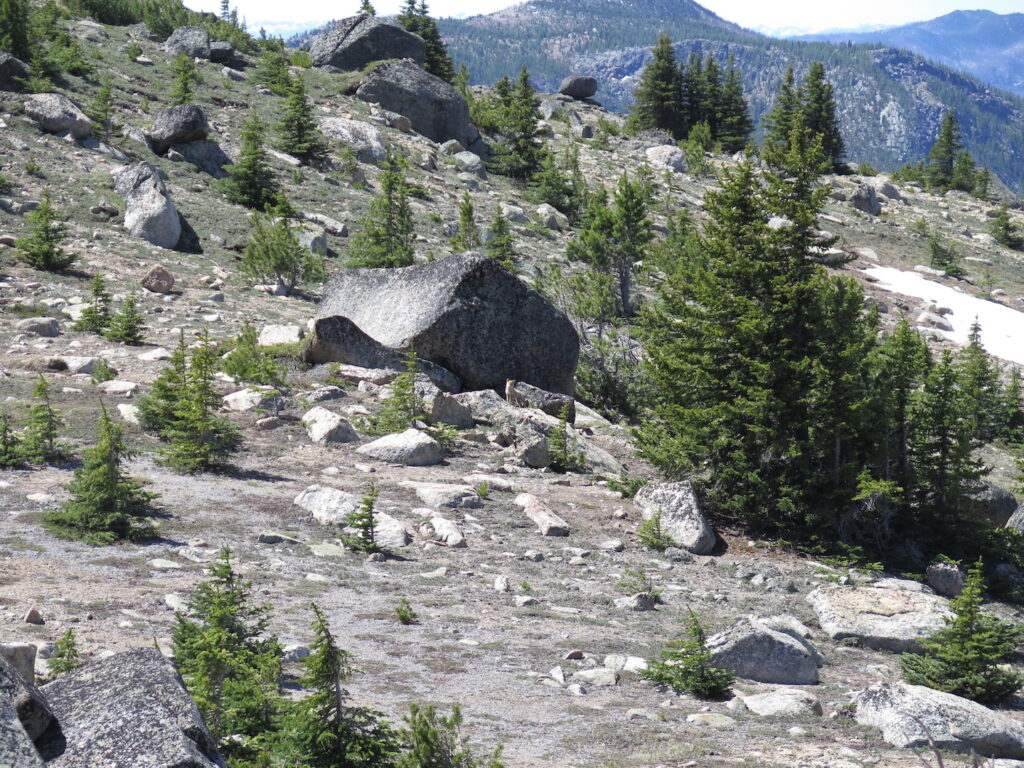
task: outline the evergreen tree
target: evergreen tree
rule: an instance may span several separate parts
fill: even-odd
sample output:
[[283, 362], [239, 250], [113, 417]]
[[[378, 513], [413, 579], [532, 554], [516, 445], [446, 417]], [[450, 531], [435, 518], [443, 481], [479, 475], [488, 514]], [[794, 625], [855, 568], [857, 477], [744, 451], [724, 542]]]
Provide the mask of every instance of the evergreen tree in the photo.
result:
[[61, 416], [52, 406], [50, 399], [50, 384], [40, 375], [33, 391], [33, 396], [42, 402], [30, 406], [22, 442], [22, 451], [27, 460], [38, 464], [55, 463], [67, 460], [71, 455], [70, 445], [58, 439], [64, 422]]
[[275, 283], [285, 295], [290, 294], [301, 283], [322, 281], [326, 278], [324, 258], [300, 244], [287, 217], [274, 217], [256, 213], [252, 219], [252, 228], [242, 259], [242, 273], [255, 281]]
[[281, 669], [282, 650], [275, 637], [268, 634], [270, 605], [252, 603], [252, 582], [242, 578], [235, 570], [230, 550], [225, 547], [210, 569], [210, 579], [199, 584], [188, 598], [188, 615], [177, 612], [172, 633], [175, 663], [191, 695], [202, 712], [207, 725], [228, 759], [250, 757], [260, 742], [273, 734], [281, 705], [278, 685]]
[[529, 73], [524, 65], [502, 113], [500, 129], [505, 139], [495, 147], [489, 167], [495, 173], [526, 181], [539, 169], [543, 152], [541, 135], [537, 126], [540, 116], [536, 93], [529, 81]]
[[958, 366], [961, 383], [961, 398], [966, 417], [971, 425], [975, 439], [983, 443], [988, 443], [995, 439], [999, 430], [1000, 402], [1002, 395], [998, 367], [993, 364], [981, 342], [981, 328], [976, 319], [970, 330], [968, 344], [959, 355]]
[[86, 113], [93, 123], [93, 136], [98, 140], [109, 143], [111, 132], [114, 126], [113, 120], [114, 110], [111, 82], [109, 77], [104, 77], [100, 87], [86, 111]]
[[724, 152], [732, 154], [743, 150], [747, 144], [753, 131], [753, 124], [744, 92], [740, 73], [733, 57], [730, 53], [720, 93], [719, 122], [717, 138], [721, 143]]
[[283, 49], [273, 47], [265, 49], [261, 54], [259, 65], [253, 75], [253, 81], [265, 85], [271, 92], [279, 96], [286, 96], [292, 86], [292, 79], [289, 69], [289, 60]]
[[183, 331], [179, 331], [179, 341], [166, 366], [154, 382], [148, 394], [140, 398], [138, 406], [139, 424], [145, 431], [155, 433], [165, 439], [175, 422], [180, 400], [186, 387], [188, 356]]
[[221, 370], [238, 381], [262, 385], [280, 386], [284, 382], [285, 370], [259, 346], [256, 328], [246, 320], [232, 350], [221, 359]]
[[515, 238], [511, 231], [508, 221], [505, 217], [500, 206], [497, 206], [492, 222], [487, 231], [487, 236], [484, 248], [486, 254], [514, 274], [516, 270], [515, 255]]
[[205, 331], [200, 338], [200, 345], [192, 354], [183, 390], [177, 401], [173, 422], [164, 434], [168, 442], [163, 452], [165, 463], [179, 471], [188, 472], [209, 471], [220, 469], [241, 444], [241, 433], [230, 420], [216, 415], [221, 399], [213, 385], [217, 361], [213, 345]]
[[951, 188], [958, 190], [973, 193], [975, 184], [978, 177], [978, 170], [975, 162], [971, 154], [966, 150], [958, 153], [954, 166], [951, 181]]
[[15, 245], [20, 252], [22, 260], [34, 268], [50, 271], [64, 270], [76, 261], [77, 257], [62, 250], [60, 246], [66, 235], [66, 226], [54, 209], [49, 191], [44, 191], [39, 207], [25, 215], [28, 232], [16, 240]]
[[380, 192], [372, 202], [367, 215], [359, 221], [361, 230], [353, 237], [348, 265], [352, 267], [400, 267], [412, 265], [415, 256], [413, 222], [402, 165], [390, 158], [386, 168], [380, 175]]
[[840, 131], [836, 110], [833, 85], [826, 80], [824, 65], [820, 62], [813, 62], [801, 88], [801, 110], [804, 115], [805, 125], [813, 134], [821, 137], [822, 149], [828, 162], [833, 166], [837, 166], [845, 153], [845, 144]]
[[554, 471], [562, 473], [580, 471], [586, 468], [586, 461], [584, 455], [577, 450], [574, 434], [568, 423], [568, 404], [560, 411], [558, 424], [548, 435], [548, 446], [550, 457], [550, 466]]
[[403, 717], [408, 729], [400, 735], [407, 751], [397, 759], [396, 768], [505, 768], [500, 759], [502, 748], [500, 744], [488, 758], [475, 759], [469, 746], [462, 737], [461, 730], [463, 719], [459, 705], [454, 705], [450, 716], [439, 714], [433, 705], [422, 707], [412, 702], [409, 714]]
[[1024, 240], [1017, 225], [1012, 221], [1009, 213], [1008, 206], [1004, 203], [996, 211], [989, 223], [989, 233], [1002, 245], [1014, 250], [1024, 250]]
[[138, 345], [142, 343], [144, 338], [144, 318], [137, 308], [137, 300], [135, 294], [130, 294], [126, 299], [120, 311], [111, 318], [109, 326], [104, 335], [107, 339], [130, 345]]
[[677, 140], [685, 135], [685, 125], [683, 95], [683, 80], [676, 58], [671, 38], [666, 34], [661, 34], [652, 50], [652, 59], [645, 65], [634, 93], [634, 100], [627, 126], [632, 131], [655, 129], [667, 131]]
[[184, 52], [179, 52], [172, 65], [173, 84], [169, 99], [172, 106], [191, 104], [194, 97], [194, 86], [201, 81], [200, 75], [192, 57]]
[[622, 316], [627, 318], [632, 316], [634, 312], [632, 297], [633, 272], [637, 263], [642, 261], [645, 255], [647, 246], [653, 237], [652, 225], [647, 213], [648, 201], [641, 189], [639, 180], [631, 182], [625, 173], [619, 180], [613, 199], [613, 207], [615, 218], [612, 232], [615, 243], [613, 269], [618, 281], [618, 297]]
[[291, 752], [304, 768], [378, 768], [391, 765], [398, 748], [396, 736], [379, 712], [349, 705], [347, 690], [343, 687], [352, 673], [352, 655], [339, 648], [322, 610], [313, 603], [314, 618], [312, 623], [313, 639], [308, 657], [302, 660], [303, 674], [299, 683], [312, 693], [296, 704], [287, 735]]
[[425, 0], [405, 0], [405, 7], [397, 19], [402, 27], [422, 38], [425, 44], [424, 70], [451, 84], [455, 76], [454, 64], [434, 19], [430, 17], [427, 5]]
[[22, 466], [25, 461], [25, 457], [21, 441], [11, 428], [9, 417], [6, 413], [0, 412], [0, 468], [13, 468]]
[[934, 269], [943, 270], [951, 277], [959, 279], [966, 274], [961, 264], [960, 254], [952, 243], [944, 241], [939, 235], [935, 234], [929, 237], [927, 244], [930, 254], [930, 264]]
[[954, 110], [949, 110], [943, 117], [938, 136], [935, 143], [929, 153], [926, 171], [929, 186], [944, 191], [953, 188], [954, 171], [958, 158], [963, 151], [963, 145], [960, 125]]
[[83, 466], [75, 471], [74, 477], [68, 487], [71, 499], [59, 509], [45, 514], [44, 525], [57, 535], [95, 545], [105, 545], [124, 540], [136, 541], [153, 533], [152, 525], [145, 519], [150, 515], [152, 501], [156, 496], [143, 490], [138, 482], [122, 474], [122, 463], [133, 456], [123, 440], [123, 428], [111, 419], [105, 408], [101, 404], [98, 444], [85, 452]]
[[1009, 379], [1003, 391], [999, 422], [1000, 426], [999, 437], [1011, 443], [1019, 443], [1024, 442], [1024, 383], [1019, 369], [1015, 366], [1010, 366]]
[[228, 177], [219, 181], [221, 188], [230, 202], [243, 205], [249, 208], [265, 212], [284, 204], [283, 196], [270, 165], [266, 152], [263, 147], [265, 130], [258, 118], [254, 117], [246, 122], [242, 132], [240, 153], [237, 161], [228, 167]]
[[722, 74], [719, 66], [713, 54], [709, 53], [703, 69], [701, 78], [699, 82], [697, 107], [695, 113], [691, 112], [691, 123], [704, 122], [709, 125], [712, 135], [717, 138], [719, 134], [722, 87]]
[[981, 611], [984, 586], [981, 560], [970, 570], [961, 594], [953, 599], [950, 606], [954, 615], [945, 619], [946, 627], [920, 642], [924, 655], [904, 654], [899, 658], [904, 680], [912, 685], [922, 685], [986, 704], [997, 703], [1010, 697], [1024, 685], [1024, 678], [1004, 665], [1011, 659], [1024, 636], [1020, 628]]
[[29, 3], [25, 0], [0, 0], [0, 51], [8, 52], [16, 57], [27, 61], [31, 56], [29, 26]]
[[105, 285], [101, 276], [97, 272], [90, 281], [91, 301], [82, 313], [78, 321], [73, 326], [75, 330], [86, 331], [103, 335], [109, 327], [111, 322], [110, 306], [112, 298]]
[[786, 72], [777, 94], [773, 108], [762, 119], [765, 131], [764, 148], [764, 153], [766, 157], [773, 154], [777, 156], [786, 152], [790, 145], [790, 140], [794, 126], [794, 118], [800, 107], [800, 99], [795, 82], [795, 72], [791, 66]]
[[322, 138], [313, 114], [313, 106], [307, 96], [303, 74], [298, 74], [290, 79], [284, 112], [277, 127], [278, 139], [278, 149], [308, 162], [321, 158], [326, 154], [327, 147]]
[[363, 429], [366, 433], [374, 435], [383, 435], [401, 432], [410, 428], [413, 422], [424, 415], [424, 404], [416, 390], [415, 381], [418, 366], [415, 358], [410, 356], [406, 361], [404, 370], [388, 385], [389, 393], [376, 413], [367, 419]]
[[468, 192], [464, 192], [462, 199], [459, 204], [460, 221], [458, 234], [451, 241], [453, 249], [458, 253], [470, 251], [480, 247], [480, 239], [478, 230], [475, 222], [473, 205]]
[[375, 506], [379, 493], [375, 483], [371, 481], [368, 491], [361, 500], [358, 508], [349, 513], [344, 519], [342, 524], [347, 529], [352, 529], [352, 534], [346, 533], [339, 538], [348, 547], [358, 552], [371, 553], [376, 553], [382, 550], [375, 537], [375, 523], [374, 514]]
[[695, 50], [690, 53], [685, 67], [679, 62], [680, 73], [681, 101], [681, 122], [679, 131], [682, 136], [688, 136], [696, 124], [701, 121], [704, 81], [704, 62], [699, 53]]
[[662, 652], [662, 659], [650, 660], [646, 669], [640, 673], [642, 677], [656, 684], [670, 687], [677, 693], [689, 693], [702, 699], [722, 699], [730, 692], [735, 677], [730, 671], [712, 666], [712, 656], [707, 646], [707, 635], [695, 614], [690, 610], [684, 639], [668, 644]]
[[559, 167], [553, 154], [548, 151], [542, 152], [539, 168], [529, 181], [531, 195], [537, 202], [549, 204], [567, 216], [572, 223], [577, 222], [585, 209], [589, 192], [579, 164], [579, 150], [575, 142], [566, 148], [565, 169]]
[[220, 4], [219, 19], [226, 21], [230, 21], [231, 17], [231, 13], [230, 4], [229, 0], [221, 0]]
[[56, 641], [54, 653], [47, 663], [47, 667], [52, 674], [59, 675], [82, 666], [81, 656], [78, 648], [73, 628], [68, 628]]
[[360, 8], [359, 13], [365, 13], [371, 16], [376, 16], [376, 11], [370, 0], [361, 0]]

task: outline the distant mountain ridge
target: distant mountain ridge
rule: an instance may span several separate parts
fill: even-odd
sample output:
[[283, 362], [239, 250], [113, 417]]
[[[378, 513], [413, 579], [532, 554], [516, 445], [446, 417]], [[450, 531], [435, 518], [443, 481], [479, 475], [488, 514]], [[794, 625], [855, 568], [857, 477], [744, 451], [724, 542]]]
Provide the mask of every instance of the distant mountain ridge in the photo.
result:
[[833, 42], [878, 43], [905, 49], [947, 65], [967, 72], [986, 82], [1024, 97], [1024, 13], [1000, 14], [985, 10], [971, 11], [956, 11], [933, 20], [875, 31], [854, 33], [835, 32], [800, 36], [792, 39]]

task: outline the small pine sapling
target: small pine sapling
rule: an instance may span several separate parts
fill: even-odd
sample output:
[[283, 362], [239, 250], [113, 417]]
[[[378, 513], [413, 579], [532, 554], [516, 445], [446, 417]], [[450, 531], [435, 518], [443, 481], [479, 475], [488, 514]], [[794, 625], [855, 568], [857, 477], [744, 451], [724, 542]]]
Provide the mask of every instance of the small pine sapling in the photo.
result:
[[277, 126], [278, 148], [282, 151], [308, 162], [321, 158], [327, 153], [327, 146], [323, 139], [315, 118], [313, 106], [307, 95], [304, 77], [300, 74], [290, 78], [287, 88], [287, 99], [282, 117]]
[[412, 423], [424, 414], [424, 405], [415, 388], [415, 380], [417, 365], [415, 358], [410, 356], [406, 362], [406, 370], [401, 373], [388, 385], [390, 393], [383, 401], [380, 409], [373, 415], [367, 419], [363, 426], [364, 431], [372, 435], [385, 435], [401, 432], [411, 427]]
[[375, 553], [383, 551], [375, 537], [375, 524], [374, 512], [379, 493], [375, 482], [371, 481], [367, 492], [360, 501], [358, 508], [347, 515], [343, 521], [343, 526], [352, 532], [339, 537], [344, 545], [358, 552]]
[[395, 609], [396, 618], [400, 624], [405, 625], [416, 623], [418, 616], [407, 599], [403, 597], [398, 602]]
[[92, 381], [97, 384], [112, 380], [117, 377], [117, 373], [104, 358], [100, 358], [96, 363], [92, 372], [91, 377]]
[[111, 314], [110, 307], [112, 298], [105, 285], [101, 276], [97, 274], [92, 277], [90, 284], [91, 296], [91, 302], [83, 311], [79, 319], [72, 327], [76, 330], [101, 334], [105, 333], [111, 324]]
[[126, 299], [119, 312], [111, 318], [109, 326], [104, 335], [108, 340], [120, 342], [129, 345], [138, 345], [143, 342], [145, 328], [144, 317], [137, 307], [137, 297], [131, 293]]
[[923, 655], [905, 654], [899, 659], [904, 681], [914, 685], [922, 685], [986, 704], [995, 703], [1009, 698], [1024, 685], [1024, 677], [1004, 666], [1009, 660], [1024, 637], [1024, 630], [981, 611], [984, 583], [981, 560], [969, 572], [961, 594], [950, 602], [954, 616], [946, 619], [946, 627], [920, 642]]
[[68, 628], [58, 639], [55, 644], [55, 651], [53, 655], [48, 661], [47, 665], [50, 672], [56, 675], [62, 674], [82, 666], [81, 656], [78, 648], [73, 628]]
[[111, 133], [114, 127], [113, 117], [114, 109], [111, 83], [109, 77], [105, 77], [100, 87], [86, 112], [89, 117], [93, 122], [93, 135], [97, 140], [109, 143]]
[[661, 552], [674, 545], [673, 541], [663, 530], [661, 523], [662, 513], [659, 508], [649, 519], [642, 522], [637, 528], [636, 535], [641, 544], [653, 550]]
[[253, 218], [252, 230], [242, 260], [242, 272], [253, 280], [276, 283], [285, 294], [290, 294], [297, 285], [304, 282], [321, 282], [326, 276], [323, 256], [312, 252], [300, 244], [287, 218], [283, 217], [276, 219], [257, 214]]
[[567, 404], [560, 412], [558, 425], [551, 432], [548, 437], [548, 446], [551, 460], [550, 465], [553, 470], [562, 473], [580, 471], [586, 468], [585, 456], [576, 449], [576, 443], [571, 434], [571, 429], [568, 424], [569, 408]]
[[480, 236], [475, 222], [474, 209], [469, 194], [465, 192], [459, 204], [460, 220], [458, 234], [451, 241], [452, 248], [458, 253], [469, 251], [480, 247]]
[[396, 768], [505, 768], [500, 758], [504, 748], [500, 744], [489, 757], [477, 758], [473, 756], [471, 748], [461, 734], [463, 719], [460, 707], [455, 704], [449, 717], [439, 714], [433, 704], [423, 707], [415, 703], [410, 703], [410, 713], [403, 718], [408, 730], [401, 733], [401, 739], [407, 751], [396, 761]]
[[140, 426], [144, 430], [165, 438], [177, 418], [178, 405], [184, 391], [187, 375], [188, 355], [183, 331], [179, 331], [179, 342], [166, 366], [154, 382], [149, 393], [140, 399], [138, 405]]
[[256, 384], [275, 386], [283, 385], [285, 374], [283, 368], [259, 346], [256, 328], [246, 321], [231, 351], [221, 359], [221, 370], [236, 380]]
[[23, 454], [27, 460], [37, 464], [49, 464], [66, 461], [72, 454], [69, 444], [58, 439], [64, 424], [63, 418], [53, 407], [50, 400], [50, 384], [40, 375], [33, 391], [33, 396], [42, 401], [30, 406], [22, 442]]
[[174, 78], [172, 89], [169, 97], [171, 106], [178, 106], [192, 103], [194, 96], [194, 86], [201, 82], [201, 77], [192, 57], [184, 52], [180, 52], [173, 63], [172, 73]]
[[495, 216], [487, 231], [487, 236], [484, 248], [486, 255], [498, 262], [509, 271], [515, 273], [516, 269], [515, 248], [515, 240], [507, 220], [499, 205], [495, 211]]
[[650, 595], [652, 603], [657, 604], [662, 603], [662, 591], [655, 589], [652, 577], [645, 569], [641, 567], [634, 569], [627, 568], [615, 586], [619, 590], [628, 595], [646, 594]]
[[72, 499], [59, 509], [49, 513], [44, 518], [45, 526], [58, 536], [79, 540], [92, 545], [107, 545], [119, 541], [137, 541], [154, 533], [148, 519], [155, 494], [144, 491], [138, 482], [123, 474], [122, 463], [133, 455], [124, 443], [122, 426], [114, 423], [105, 408], [101, 406], [98, 444], [85, 452], [83, 466], [76, 471], [68, 489]]
[[22, 260], [34, 268], [49, 271], [60, 271], [69, 267], [78, 258], [73, 254], [67, 253], [60, 247], [66, 237], [66, 226], [54, 209], [49, 191], [43, 193], [42, 199], [38, 207], [26, 215], [25, 219], [28, 230], [27, 234], [16, 240], [15, 245], [20, 252]]
[[26, 459], [21, 441], [11, 428], [9, 418], [6, 413], [0, 413], [0, 468], [13, 468], [22, 466]]
[[640, 672], [640, 676], [658, 685], [667, 686], [678, 694], [689, 693], [702, 699], [722, 699], [730, 692], [734, 679], [733, 672], [711, 666], [712, 657], [706, 643], [707, 639], [705, 632], [698, 618], [691, 610], [688, 615], [686, 634], [683, 639], [670, 642], [661, 653], [661, 659], [650, 660], [646, 669]]

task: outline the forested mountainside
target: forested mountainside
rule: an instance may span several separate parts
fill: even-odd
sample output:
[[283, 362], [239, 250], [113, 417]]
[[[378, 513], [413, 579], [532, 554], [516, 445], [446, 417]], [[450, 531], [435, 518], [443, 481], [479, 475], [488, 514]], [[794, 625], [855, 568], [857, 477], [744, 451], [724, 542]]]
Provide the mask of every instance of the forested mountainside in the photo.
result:
[[870, 32], [858, 33], [824, 33], [800, 36], [793, 39], [835, 42], [874, 43], [905, 49], [973, 75], [985, 82], [1024, 97], [1024, 13], [1000, 14], [985, 10], [961, 10], [932, 20]]

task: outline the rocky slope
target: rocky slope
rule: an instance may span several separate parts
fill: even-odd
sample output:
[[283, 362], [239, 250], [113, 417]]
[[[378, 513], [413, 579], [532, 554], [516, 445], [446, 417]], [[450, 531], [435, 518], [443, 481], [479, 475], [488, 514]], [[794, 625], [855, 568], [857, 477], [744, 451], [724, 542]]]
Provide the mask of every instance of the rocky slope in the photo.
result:
[[[249, 231], [249, 214], [214, 189], [212, 173], [188, 162], [196, 141], [158, 157], [139, 138], [162, 106], [172, 56], [143, 38], [143, 60], [129, 61], [121, 49], [131, 40], [127, 29], [69, 23], [100, 71], [110, 72], [123, 133], [109, 147], [48, 134], [26, 112], [24, 95], [5, 92], [0, 100], [0, 170], [13, 186], [0, 204], [0, 376], [6, 412], [22, 419], [37, 375], [47, 376], [77, 446], [93, 442], [99, 400], [124, 419], [137, 455], [129, 469], [159, 496], [159, 538], [137, 545], [95, 548], [54, 538], [40, 524], [41, 513], [65, 500], [74, 464], [0, 473], [0, 641], [39, 647], [35, 670], [44, 682], [53, 641], [71, 626], [90, 660], [156, 643], [166, 651], [173, 614], [221, 546], [230, 546], [261, 599], [275, 606], [274, 631], [287, 644], [308, 644], [309, 600], [322, 605], [341, 644], [357, 656], [353, 697], [398, 719], [412, 700], [462, 704], [474, 742], [505, 743], [508, 766], [729, 766], [900, 767], [920, 764], [904, 746], [920, 742], [901, 712], [940, 714], [950, 705], [912, 691], [874, 686], [898, 680], [896, 654], [944, 613], [946, 601], [918, 583], [816, 561], [718, 527], [713, 550], [704, 536], [660, 554], [640, 545], [635, 530], [650, 507], [621, 497], [606, 481], [620, 470], [657, 481], [629, 445], [628, 430], [580, 407], [575, 427], [593, 457], [589, 472], [562, 475], [525, 465], [519, 430], [542, 429], [549, 415], [466, 396], [472, 413], [453, 451], [433, 466], [408, 466], [368, 456], [359, 417], [378, 409], [388, 372], [307, 366], [293, 355], [286, 389], [278, 396], [238, 396], [241, 385], [220, 381], [226, 412], [244, 431], [244, 447], [227, 475], [180, 475], [155, 461], [157, 442], [132, 425], [132, 406], [158, 375], [181, 328], [190, 340], [204, 328], [219, 340], [234, 338], [246, 319], [268, 328], [266, 342], [298, 338], [316, 312], [320, 288], [292, 297], [270, 296], [241, 277], [238, 261]], [[321, 116], [358, 123], [330, 141], [333, 165], [314, 170], [277, 155], [273, 170], [336, 270], [379, 184], [374, 148], [385, 145], [409, 160], [409, 180], [422, 190], [413, 204], [420, 261], [447, 256], [459, 199], [468, 192], [482, 224], [500, 204], [514, 223], [524, 281], [544, 284], [551, 265], [572, 272], [564, 251], [572, 232], [563, 220], [529, 202], [520, 188], [407, 129], [408, 125], [350, 96], [353, 77], [308, 70], [307, 83]], [[886, 186], [884, 178], [836, 177], [821, 224], [854, 259], [843, 271], [863, 282], [892, 323], [903, 312], [928, 324], [927, 300], [886, 291], [865, 270], [883, 266], [905, 272], [927, 262], [926, 243], [911, 225], [923, 220], [967, 256], [967, 280], [927, 279], [1018, 312], [1024, 308], [1022, 255], [994, 245], [983, 233], [993, 206], [953, 194], [944, 197]], [[706, 618], [722, 658], [743, 671], [734, 700], [708, 703], [668, 693], [636, 678], [637, 669], [680, 631], [690, 607]], [[151, 163], [197, 240], [189, 253], [155, 247], [128, 231], [112, 174], [134, 159]], [[209, 140], [233, 157], [244, 118], [255, 114], [272, 124], [282, 100], [256, 86], [243, 58], [234, 74], [205, 61], [196, 100], [209, 118]], [[90, 274], [100, 273], [119, 297], [138, 290], [148, 326], [142, 347], [117, 345], [70, 327], [83, 308]], [[46, 190], [69, 223], [68, 249], [81, 257], [74, 271], [50, 275], [24, 266], [7, 246], [25, 230], [24, 215]], [[381, 492], [379, 509], [398, 521], [390, 530], [394, 558], [369, 562], [338, 545], [336, 491], [362, 496], [372, 478]], [[656, 140], [610, 136], [607, 144], [578, 141], [584, 174], [591, 183], [611, 186], [622, 172], [638, 170]], [[549, 139], [560, 153], [579, 128], [617, 119], [599, 107], [564, 99], [550, 101]], [[979, 724], [942, 743], [961, 749], [1003, 729], [1006, 757], [1017, 755], [1023, 715], [1013, 708]], [[674, 172], [667, 184], [657, 169], [657, 195], [703, 218], [702, 200], [715, 178]], [[308, 413], [317, 406], [355, 425], [356, 441], [322, 442]], [[627, 570], [643, 569], [664, 601], [655, 607], [620, 583]], [[881, 190], [879, 216], [859, 211], [850, 201], [863, 182]], [[83, 371], [101, 357], [119, 371], [116, 380], [97, 387]], [[99, 84], [70, 77], [60, 90], [87, 102]], [[992, 452], [993, 480], [1006, 485], [1013, 470], [1008, 456]], [[418, 624], [399, 625], [393, 611], [403, 596], [419, 614]], [[158, 264], [174, 274], [174, 285], [157, 282], [139, 283]], [[681, 521], [701, 517], [676, 488]], [[952, 344], [953, 332], [929, 328], [935, 346]], [[991, 610], [1019, 621], [1018, 607], [994, 603]], [[720, 156], [709, 160], [715, 169], [733, 164]]]

